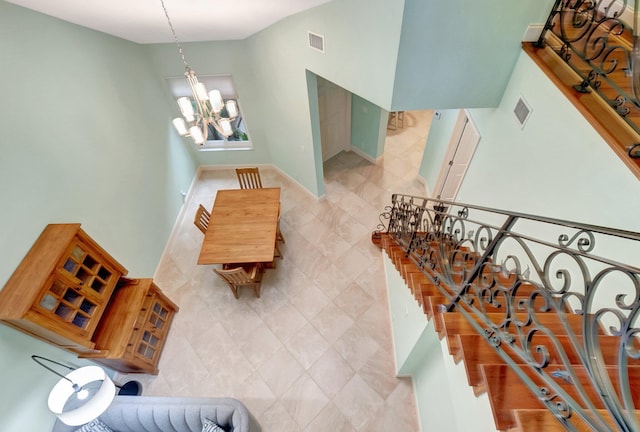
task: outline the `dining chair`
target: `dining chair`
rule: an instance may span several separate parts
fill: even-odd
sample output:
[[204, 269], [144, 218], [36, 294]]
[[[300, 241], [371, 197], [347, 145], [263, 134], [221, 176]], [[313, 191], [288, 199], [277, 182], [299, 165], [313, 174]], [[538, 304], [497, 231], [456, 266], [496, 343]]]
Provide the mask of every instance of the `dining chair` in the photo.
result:
[[236, 172], [241, 189], [257, 189], [262, 188], [262, 184], [260, 175], [259, 170], [256, 166], [252, 168], [237, 168]]
[[[280, 205], [278, 208], [278, 217], [276, 229], [276, 243], [279, 242], [285, 243], [285, 241], [280, 228]], [[277, 243], [276, 246], [277, 248]]]
[[210, 214], [208, 210], [201, 204], [200, 204], [197, 210], [195, 216], [194, 223], [203, 233], [206, 233], [210, 218]]
[[239, 297], [239, 288], [243, 286], [252, 286], [256, 297], [260, 298], [260, 287], [264, 270], [262, 265], [258, 263], [232, 268], [214, 269], [214, 272], [226, 282], [232, 291], [237, 300]]

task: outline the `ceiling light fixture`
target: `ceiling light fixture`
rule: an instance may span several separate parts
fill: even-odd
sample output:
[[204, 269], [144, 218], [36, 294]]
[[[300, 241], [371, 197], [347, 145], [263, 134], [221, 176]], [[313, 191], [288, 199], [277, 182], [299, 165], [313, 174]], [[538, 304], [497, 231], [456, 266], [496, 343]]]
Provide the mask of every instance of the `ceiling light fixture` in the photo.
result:
[[185, 75], [193, 96], [193, 100], [188, 97], [181, 97], [177, 101], [183, 117], [174, 119], [172, 123], [181, 136], [190, 136], [196, 144], [203, 145], [209, 136], [209, 125], [227, 138], [234, 133], [231, 121], [238, 116], [238, 108], [235, 100], [224, 101], [219, 90], [212, 90], [208, 92], [204, 84], [199, 82], [195, 72], [189, 67], [182, 50], [163, 0], [160, 0], [170, 28], [182, 60], [185, 66]]

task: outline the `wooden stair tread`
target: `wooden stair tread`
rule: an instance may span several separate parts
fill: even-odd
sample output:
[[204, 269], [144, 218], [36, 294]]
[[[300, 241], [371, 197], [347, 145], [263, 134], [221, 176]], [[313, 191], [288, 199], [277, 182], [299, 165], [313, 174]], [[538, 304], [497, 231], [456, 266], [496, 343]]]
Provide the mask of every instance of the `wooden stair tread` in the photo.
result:
[[[474, 335], [479, 333], [466, 318], [461, 313], [452, 312], [440, 314], [437, 318], [441, 319], [443, 331], [441, 337], [446, 337], [447, 339], [450, 354], [455, 355], [460, 348], [457, 340], [455, 336], [460, 334], [465, 335]], [[553, 313], [540, 313], [536, 316], [540, 324], [555, 334], [567, 334], [567, 330], [563, 322]], [[574, 333], [578, 335], [582, 333], [582, 316], [571, 314], [564, 314], [570, 328]], [[504, 314], [500, 313], [488, 313], [484, 315], [491, 320], [491, 322], [498, 324], [504, 320]], [[487, 326], [482, 322], [482, 329]], [[521, 317], [518, 313], [516, 316]]]
[[[519, 427], [521, 431], [554, 431], [557, 426], [563, 427], [545, 407], [535, 394], [524, 385], [516, 372], [504, 363], [504, 361], [456, 308], [465, 308], [464, 302], [455, 306], [451, 312], [446, 312], [442, 306], [449, 303], [449, 297], [454, 298], [456, 286], [452, 290], [438, 273], [441, 269], [419, 268], [390, 235], [384, 234], [379, 238], [382, 246], [414, 297], [434, 326], [440, 337], [446, 337], [449, 351], [457, 362], [463, 359], [468, 381], [476, 394], [487, 391], [497, 429], [502, 430]], [[520, 281], [516, 275], [496, 273], [495, 266], [486, 266], [481, 269], [478, 277], [483, 279], [483, 285], [495, 287], [493, 293], [504, 291], [514, 306], [533, 297], [539, 287]], [[615, 378], [617, 374], [617, 349], [620, 342], [618, 337], [603, 335], [605, 330], [601, 329], [599, 338], [608, 375]], [[570, 337], [566, 335], [567, 329], [555, 312], [536, 312], [536, 320], [554, 334], [563, 346], [569, 346]], [[456, 254], [447, 267], [456, 271], [452, 278], [457, 283], [475, 264], [473, 252], [464, 251]], [[569, 329], [580, 341], [584, 316], [571, 313], [564, 302], [564, 313]], [[565, 350], [581, 383], [590, 381], [577, 353], [570, 348]], [[639, 383], [633, 390], [635, 400], [640, 400], [640, 362], [633, 360], [629, 369], [631, 383]], [[485, 304], [488, 318], [496, 325], [504, 321], [506, 306], [498, 307]], [[545, 371], [549, 374], [557, 370], [563, 371], [567, 367], [561, 364], [559, 354], [550, 348], [550, 362]], [[543, 380], [527, 367], [523, 371], [538, 385], [544, 385]], [[560, 382], [567, 393], [577, 400], [577, 394], [572, 384]], [[547, 336], [538, 331], [532, 342], [536, 344]], [[598, 396], [590, 387], [587, 391], [593, 400], [598, 400]], [[515, 316], [522, 320], [527, 316], [526, 312], [516, 312]], [[517, 363], [521, 362], [514, 354], [511, 359]], [[577, 422], [580, 432], [586, 426]], [[552, 378], [558, 382], [563, 378]]]
[[[480, 368], [481, 364], [496, 364], [503, 363], [503, 359], [489, 344], [481, 335], [476, 334], [472, 335], [457, 335], [460, 347], [459, 356], [464, 363], [469, 385], [476, 387], [480, 386], [478, 393], [484, 389], [483, 377]], [[618, 364], [617, 350], [620, 342], [620, 338], [612, 336], [600, 336], [600, 341], [604, 363], [608, 365], [614, 366]], [[571, 364], [581, 365], [579, 356], [571, 346], [571, 341], [569, 337], [564, 335], [558, 335], [558, 340], [565, 348], [565, 352]], [[561, 365], [562, 362], [556, 350], [550, 349], [550, 364], [555, 365]], [[631, 365], [640, 366], [640, 360], [629, 359]], [[532, 344], [537, 344], [535, 339]]]
[[[483, 374], [496, 425], [499, 430], [505, 430], [515, 426], [516, 422], [513, 410], [520, 409], [545, 409], [544, 404], [524, 384], [513, 369], [504, 364], [496, 364], [492, 365], [482, 365], [481, 369]], [[640, 367], [633, 366], [628, 368], [630, 382], [634, 400], [638, 400], [640, 389], [635, 383], [640, 383]], [[555, 382], [559, 384], [576, 402], [581, 403], [574, 386], [560, 378], [554, 378]], [[604, 409], [604, 406], [591, 386], [585, 386], [585, 390], [598, 409]], [[581, 366], [575, 366], [573, 370], [581, 383], [589, 383], [586, 370]], [[544, 382], [530, 371], [526, 370], [527, 375], [539, 386], [543, 386]], [[615, 384], [617, 378], [617, 367], [606, 367]], [[549, 372], [555, 370], [550, 368]]]
[[[514, 411], [517, 430], [522, 432], [529, 431], [560, 432], [565, 432], [566, 430], [559, 420], [558, 421], [548, 409], [518, 409]], [[575, 415], [571, 419], [571, 424], [575, 427], [578, 432], [591, 432], [593, 429], [582, 420]], [[601, 417], [605, 419], [612, 431], [618, 429], [614, 422], [610, 417], [607, 411], [603, 410], [595, 410]], [[640, 417], [640, 411], [636, 410], [635, 414]]]

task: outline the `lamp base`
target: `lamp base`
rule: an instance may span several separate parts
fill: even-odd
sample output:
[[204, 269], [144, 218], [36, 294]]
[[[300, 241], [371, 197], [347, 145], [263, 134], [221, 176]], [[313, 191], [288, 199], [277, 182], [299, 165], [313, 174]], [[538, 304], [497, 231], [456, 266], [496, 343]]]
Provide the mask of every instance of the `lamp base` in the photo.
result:
[[141, 395], [142, 391], [142, 386], [140, 382], [136, 381], [129, 381], [121, 386], [119, 392], [118, 390], [118, 395], [131, 396], [137, 396]]

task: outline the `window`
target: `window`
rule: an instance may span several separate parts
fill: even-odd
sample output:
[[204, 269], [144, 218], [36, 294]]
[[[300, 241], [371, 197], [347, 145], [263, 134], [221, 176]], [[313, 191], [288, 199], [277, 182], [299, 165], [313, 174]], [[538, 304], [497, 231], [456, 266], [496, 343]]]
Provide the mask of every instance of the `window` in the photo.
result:
[[[224, 100], [235, 100], [238, 107], [238, 117], [232, 121], [232, 125], [234, 132], [231, 136], [225, 137], [219, 133], [210, 125], [207, 141], [198, 148], [203, 151], [244, 150], [249, 150], [253, 149], [242, 113], [242, 109], [231, 75], [198, 75], [199, 82], [202, 82], [209, 91], [215, 89], [219, 90]], [[183, 77], [173, 77], [167, 79], [172, 93], [175, 99], [186, 96], [193, 97], [187, 79]]]

